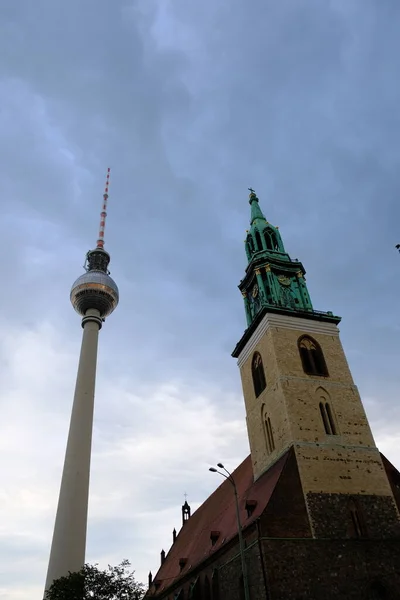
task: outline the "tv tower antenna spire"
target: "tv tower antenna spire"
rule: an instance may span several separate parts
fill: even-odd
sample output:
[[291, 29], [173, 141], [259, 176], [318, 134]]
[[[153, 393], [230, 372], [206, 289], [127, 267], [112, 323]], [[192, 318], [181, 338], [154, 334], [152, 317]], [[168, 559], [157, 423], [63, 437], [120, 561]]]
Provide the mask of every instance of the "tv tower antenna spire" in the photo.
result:
[[104, 249], [104, 238], [105, 226], [107, 214], [107, 207], [108, 195], [110, 176], [110, 167], [107, 170], [105, 189], [103, 196], [103, 204], [102, 211], [100, 215], [100, 222], [99, 235], [97, 241], [97, 248]]
[[82, 317], [83, 335], [65, 458], [45, 588], [49, 589], [54, 581], [73, 572], [79, 572], [84, 565], [85, 557], [90, 467], [98, 341], [99, 332], [106, 317], [110, 315], [119, 303], [119, 289], [109, 274], [108, 267], [110, 256], [104, 248], [104, 233], [107, 209], [110, 170], [108, 167], [100, 221], [99, 235], [95, 248], [86, 254], [85, 271], [72, 286], [70, 297], [73, 307]]

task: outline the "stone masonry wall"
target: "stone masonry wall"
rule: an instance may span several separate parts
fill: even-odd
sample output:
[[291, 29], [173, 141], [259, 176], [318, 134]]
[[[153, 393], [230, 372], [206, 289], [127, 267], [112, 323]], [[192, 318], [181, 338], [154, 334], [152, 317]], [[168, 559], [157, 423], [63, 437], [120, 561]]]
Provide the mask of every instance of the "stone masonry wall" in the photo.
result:
[[[327, 540], [265, 540], [263, 542], [263, 554], [265, 558], [269, 600], [374, 600], [380, 598], [384, 600], [400, 600], [400, 544], [396, 541], [349, 540], [345, 541]], [[386, 595], [372, 595], [373, 584], [385, 589]], [[251, 600], [262, 600], [255, 597]]]
[[[352, 532], [349, 504], [352, 498], [345, 494], [322, 494], [308, 493], [307, 500], [315, 537], [334, 538], [340, 538], [353, 537]], [[370, 539], [397, 538], [400, 547], [400, 522], [394, 501], [392, 496], [359, 495], [355, 496], [357, 511], [366, 534]]]
[[[270, 326], [259, 338], [254, 334], [255, 343], [241, 366], [241, 376], [246, 408], [247, 423], [255, 480], [291, 445], [295, 444], [299, 467], [304, 493], [332, 493], [393, 495], [382, 462], [376, 447], [358, 391], [353, 381], [339, 337], [337, 327], [329, 324], [315, 325], [306, 320], [274, 316]], [[304, 373], [297, 343], [302, 334], [308, 334], [320, 344], [326, 361], [329, 377], [310, 376]], [[257, 399], [254, 392], [251, 369], [252, 357], [255, 351], [261, 352], [268, 386]], [[329, 402], [337, 430], [337, 435], [326, 434], [319, 406], [320, 402]], [[264, 423], [262, 417], [264, 413], [270, 418], [276, 450], [269, 454], [266, 440]], [[283, 326], [279, 326], [280, 318]]]

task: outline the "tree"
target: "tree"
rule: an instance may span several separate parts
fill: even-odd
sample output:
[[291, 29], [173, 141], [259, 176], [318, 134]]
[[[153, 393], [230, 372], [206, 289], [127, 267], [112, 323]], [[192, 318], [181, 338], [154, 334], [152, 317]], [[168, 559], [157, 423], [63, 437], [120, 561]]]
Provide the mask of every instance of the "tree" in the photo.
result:
[[134, 572], [129, 570], [130, 565], [129, 561], [125, 560], [120, 565], [113, 567], [109, 565], [107, 569], [102, 571], [95, 565], [86, 564], [79, 572], [70, 573], [66, 576], [59, 579], [55, 580], [45, 595], [45, 600], [141, 600], [144, 595], [144, 586], [136, 581], [134, 577]]

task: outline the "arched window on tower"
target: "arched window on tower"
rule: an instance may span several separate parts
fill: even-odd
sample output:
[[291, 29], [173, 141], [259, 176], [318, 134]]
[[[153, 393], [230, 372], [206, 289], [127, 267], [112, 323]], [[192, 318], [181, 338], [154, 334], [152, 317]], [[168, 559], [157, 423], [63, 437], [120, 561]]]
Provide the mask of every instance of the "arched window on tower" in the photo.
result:
[[261, 251], [263, 248], [262, 243], [261, 236], [258, 230], [256, 230], [255, 235], [257, 250], [257, 251]]
[[322, 400], [319, 404], [320, 411], [326, 434], [331, 435], [337, 435], [337, 430], [335, 422], [330, 404], [325, 401], [323, 397]]
[[264, 237], [266, 245], [266, 246], [268, 250], [279, 251], [279, 246], [276, 235], [274, 231], [270, 229], [266, 229], [264, 233]]
[[255, 396], [257, 397], [261, 394], [266, 387], [266, 382], [264, 369], [262, 359], [260, 353], [256, 352], [253, 357], [252, 362], [252, 374]]
[[264, 431], [265, 441], [268, 454], [270, 454], [275, 450], [275, 446], [273, 432], [270, 418], [265, 411], [265, 405], [263, 405], [262, 410], [262, 416]]
[[304, 336], [299, 339], [298, 344], [301, 359], [304, 372], [309, 375], [328, 377], [329, 375], [322, 350], [319, 344], [309, 336]]
[[251, 235], [248, 235], [247, 239], [247, 243], [250, 253], [253, 254], [254, 252], [254, 244], [253, 239]]
[[268, 228], [264, 233], [264, 237], [267, 249], [269, 250], [273, 250], [273, 247], [271, 238]]

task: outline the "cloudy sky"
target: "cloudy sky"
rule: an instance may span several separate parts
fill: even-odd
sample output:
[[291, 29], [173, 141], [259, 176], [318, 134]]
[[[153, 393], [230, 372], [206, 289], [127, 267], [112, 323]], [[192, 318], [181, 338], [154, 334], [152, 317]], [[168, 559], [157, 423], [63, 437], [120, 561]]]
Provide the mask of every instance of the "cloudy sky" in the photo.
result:
[[341, 337], [380, 449], [400, 467], [399, 346], [400, 257], [394, 247], [400, 240], [400, 37], [400, 7], [397, 0], [104, 0], [2, 0], [0, 8], [0, 133], [1, 202], [0, 239], [3, 285], [0, 346], [0, 600], [38, 600], [44, 585], [81, 339], [80, 320], [69, 304], [69, 286], [81, 274], [85, 253], [95, 243], [106, 168], [112, 167], [106, 245], [112, 256], [111, 271], [120, 288], [120, 306], [101, 331], [93, 452], [87, 560], [105, 565], [130, 558], [139, 580], [146, 581], [148, 570], [157, 571], [160, 549], [169, 550], [173, 526], [179, 528], [185, 491], [193, 509], [221, 482], [206, 469], [220, 459], [233, 469], [248, 453], [240, 379], [231, 351], [245, 329], [245, 315], [237, 286], [246, 265], [243, 241], [249, 218], [248, 186], [255, 187], [268, 220], [279, 226], [288, 252], [304, 262], [314, 308], [342, 315]]

